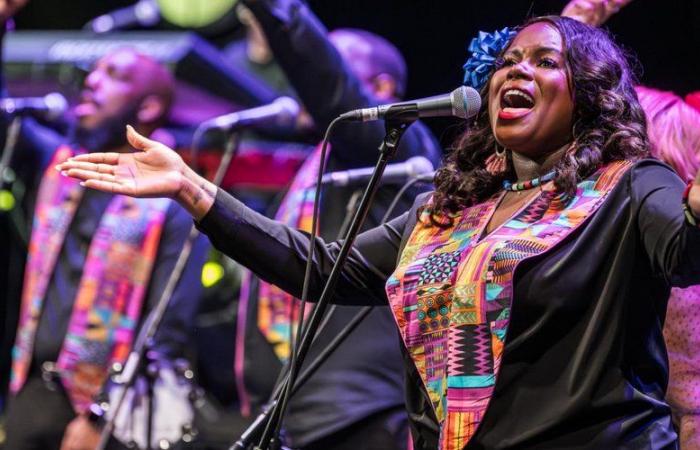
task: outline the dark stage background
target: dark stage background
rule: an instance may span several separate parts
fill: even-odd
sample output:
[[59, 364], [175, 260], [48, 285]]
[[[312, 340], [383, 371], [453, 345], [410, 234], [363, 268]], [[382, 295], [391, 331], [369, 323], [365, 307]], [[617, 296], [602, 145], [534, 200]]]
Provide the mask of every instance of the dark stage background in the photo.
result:
[[[520, 24], [527, 16], [561, 12], [566, 0], [540, 0], [536, 1], [514, 0], [467, 1], [387, 0], [310, 0], [310, 4], [329, 28], [344, 27], [364, 28], [382, 35], [397, 44], [407, 59], [410, 73], [408, 98], [424, 96], [451, 90], [461, 81], [461, 66], [466, 55], [466, 45], [478, 30], [492, 30], [508, 25]], [[700, 89], [700, 0], [635, 0], [610, 20], [607, 26], [629, 50], [637, 54], [643, 68], [642, 79], [644, 84], [685, 94], [690, 91]], [[115, 8], [133, 4], [134, 0], [32, 0], [16, 19], [17, 29], [78, 29], [93, 17]], [[222, 29], [231, 30], [236, 24], [232, 23], [219, 28], [207, 36], [219, 42], [224, 42], [231, 33], [221, 33]], [[197, 0], [179, 0], [196, 4]]]

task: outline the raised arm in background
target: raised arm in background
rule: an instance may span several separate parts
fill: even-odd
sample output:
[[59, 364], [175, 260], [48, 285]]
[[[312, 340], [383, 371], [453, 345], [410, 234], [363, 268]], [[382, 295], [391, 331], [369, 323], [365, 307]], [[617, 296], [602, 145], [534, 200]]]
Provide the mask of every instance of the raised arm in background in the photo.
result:
[[[319, 132], [323, 131], [335, 117], [348, 110], [373, 106], [395, 100], [390, 98], [381, 99], [363, 87], [363, 83], [350, 67], [332, 41], [327, 30], [309, 8], [300, 0], [247, 0], [243, 2], [256, 17], [266, 36], [275, 58], [313, 119]], [[331, 140], [334, 156], [348, 167], [359, 167], [373, 165], [377, 158], [376, 149], [384, 135], [383, 121], [362, 124], [343, 124], [338, 126]], [[436, 166], [440, 159], [440, 151], [436, 140], [423, 124], [417, 123], [411, 126], [403, 138], [396, 159], [401, 161], [418, 153], [430, 158]]]

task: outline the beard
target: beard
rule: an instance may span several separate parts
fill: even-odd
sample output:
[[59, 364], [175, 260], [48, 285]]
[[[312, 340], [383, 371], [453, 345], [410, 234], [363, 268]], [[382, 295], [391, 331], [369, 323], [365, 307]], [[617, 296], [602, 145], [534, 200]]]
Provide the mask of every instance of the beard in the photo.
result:
[[126, 124], [136, 124], [139, 105], [136, 104], [124, 110], [121, 114], [106, 119], [99, 126], [92, 128], [84, 128], [79, 124], [75, 127], [72, 140], [77, 143], [80, 147], [90, 152], [100, 152], [113, 150], [122, 147], [127, 144], [126, 135]]

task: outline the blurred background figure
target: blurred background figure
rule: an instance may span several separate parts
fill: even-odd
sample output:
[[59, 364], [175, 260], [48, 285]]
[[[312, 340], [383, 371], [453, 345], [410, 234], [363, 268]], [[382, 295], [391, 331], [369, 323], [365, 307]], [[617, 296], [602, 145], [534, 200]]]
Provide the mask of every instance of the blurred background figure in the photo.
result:
[[[408, 444], [407, 419], [404, 407], [402, 363], [397, 334], [386, 334], [393, 321], [387, 308], [376, 308], [292, 398], [284, 425], [286, 442], [295, 448], [316, 449], [366, 448], [371, 449], [402, 449]], [[334, 118], [349, 110], [395, 101], [406, 91], [407, 73], [403, 57], [391, 43], [376, 34], [356, 29], [339, 29], [329, 33], [307, 6], [296, 0], [242, 2], [252, 15], [274, 57], [309, 116], [318, 138]], [[268, 401], [280, 372], [290, 356], [290, 333], [294, 332], [299, 314], [297, 301], [274, 286], [246, 277], [240, 300], [235, 367], [243, 424], [248, 424]], [[378, 156], [376, 149], [385, 133], [383, 123], [341, 124], [331, 137], [326, 172], [374, 166]], [[315, 176], [321, 162], [318, 148], [301, 167], [275, 214], [275, 218], [308, 231]], [[339, 236], [354, 192], [363, 185], [325, 187], [321, 200], [320, 234], [327, 239]], [[395, 160], [402, 161], [415, 156], [423, 156], [437, 166], [441, 153], [436, 141], [424, 125], [419, 123], [409, 128], [400, 145]], [[313, 360], [358, 312], [359, 308], [344, 307], [333, 310], [329, 321], [310, 352], [309, 360]], [[400, 186], [386, 185], [378, 194], [365, 227], [379, 224]], [[414, 190], [398, 203], [407, 207], [415, 194]]]
[[654, 156], [666, 162], [673, 167], [684, 180], [691, 180], [700, 166], [700, 161], [698, 153], [700, 149], [700, 112], [688, 104], [681, 98], [672, 92], [659, 90], [639, 85], [636, 89], [638, 97], [648, 119], [648, 132], [651, 140], [654, 145]]
[[[670, 364], [669, 383], [667, 393], [667, 399], [672, 408], [674, 421], [679, 430], [681, 449], [700, 449], [700, 313], [700, 286], [693, 286], [685, 289], [673, 288], [668, 303], [664, 332]], [[636, 89], [641, 104], [647, 117], [648, 130], [653, 155], [672, 166], [684, 180], [692, 179], [700, 166], [698, 155], [700, 148], [700, 112], [685, 103], [682, 98], [670, 92], [640, 86]]]
[[[129, 147], [124, 137], [125, 125], [130, 122], [150, 135], [163, 123], [168, 114], [173, 94], [173, 78], [164, 67], [151, 58], [128, 48], [113, 51], [99, 60], [86, 79], [79, 103], [74, 112], [77, 122], [65, 138], [32, 120], [23, 120], [21, 137], [12, 164], [23, 168], [20, 172], [28, 175], [29, 166], [36, 181], [27, 201], [33, 208], [29, 242], [17, 336], [14, 343], [10, 388], [12, 393], [6, 413], [7, 449], [94, 449], [100, 430], [90, 421], [89, 407], [103, 390], [113, 363], [123, 364], [145, 314], [159, 299], [191, 227], [191, 220], [175, 202], [155, 200], [134, 201], [125, 197], [86, 190], [56, 172], [52, 165], [74, 154], [87, 151], [127, 151]], [[206, 251], [206, 240], [200, 237], [151, 349], [164, 361], [183, 356], [201, 291], [198, 278]]]
[[[667, 399], [672, 409], [674, 422], [679, 431], [681, 449], [700, 449], [700, 314], [700, 286], [685, 288], [672, 288], [668, 303], [664, 329], [664, 333], [669, 359], [669, 379]], [[700, 148], [700, 112], [674, 93], [637, 85], [636, 92], [647, 119], [648, 132], [653, 156], [667, 163], [685, 180], [693, 179], [700, 166], [699, 154]], [[562, 14], [595, 26], [600, 26], [629, 1], [583, 0], [573, 0], [565, 7]], [[695, 97], [691, 94], [687, 97], [692, 101]]]

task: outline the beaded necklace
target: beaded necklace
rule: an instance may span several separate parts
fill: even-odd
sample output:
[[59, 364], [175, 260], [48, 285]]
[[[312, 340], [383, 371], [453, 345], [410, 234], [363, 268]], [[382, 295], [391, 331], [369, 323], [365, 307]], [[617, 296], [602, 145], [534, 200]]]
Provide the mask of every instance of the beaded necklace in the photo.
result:
[[555, 171], [553, 170], [544, 175], [530, 180], [519, 182], [513, 183], [507, 180], [503, 180], [503, 190], [518, 192], [531, 189], [541, 185], [551, 180], [555, 177]]

